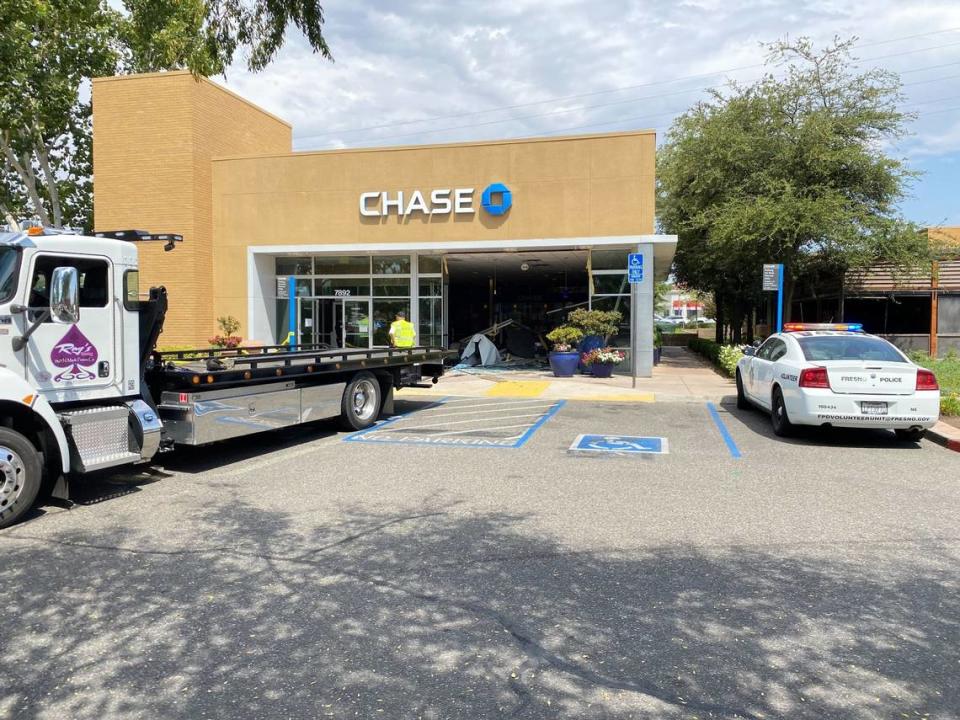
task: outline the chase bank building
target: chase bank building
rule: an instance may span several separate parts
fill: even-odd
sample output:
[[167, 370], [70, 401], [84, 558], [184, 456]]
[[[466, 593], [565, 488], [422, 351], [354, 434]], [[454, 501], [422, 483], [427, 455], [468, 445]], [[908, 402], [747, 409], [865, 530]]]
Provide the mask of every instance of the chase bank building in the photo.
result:
[[[401, 309], [415, 325], [418, 344], [449, 347], [487, 328], [501, 325], [507, 348], [526, 346], [560, 323], [575, 306], [619, 310], [625, 318], [611, 344], [629, 349], [632, 333], [637, 333], [638, 371], [648, 375], [652, 344], [653, 284], [667, 275], [675, 247], [675, 237], [654, 235], [655, 135], [652, 131], [433, 145], [293, 153], [291, 126], [218, 85], [183, 71], [96, 79], [93, 84], [95, 230], [132, 228], [181, 233], [185, 241], [169, 254], [153, 243], [140, 246], [141, 286], [165, 284], [170, 296], [170, 309], [161, 346], [198, 346], [217, 333], [217, 318], [231, 316], [241, 321], [241, 336], [260, 343], [327, 344], [332, 347], [373, 347], [387, 344], [389, 324]], [[626, 267], [628, 252], [642, 252], [645, 272], [632, 302]]]

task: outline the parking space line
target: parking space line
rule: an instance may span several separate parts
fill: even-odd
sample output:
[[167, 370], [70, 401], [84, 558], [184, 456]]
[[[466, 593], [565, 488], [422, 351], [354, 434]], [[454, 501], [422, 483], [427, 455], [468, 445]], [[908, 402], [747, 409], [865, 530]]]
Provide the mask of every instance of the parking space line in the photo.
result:
[[[495, 418], [480, 418], [450, 422], [446, 421], [437, 423], [431, 423], [423, 425], [417, 425], [409, 427], [405, 427], [402, 431], [415, 431], [433, 427], [441, 427], [450, 425], [471, 423], [480, 422], [488, 422], [507, 419], [512, 419], [528, 417], [539, 417], [542, 413], [536, 412], [527, 414], [499, 416]], [[475, 430], [481, 430], [485, 428], [479, 428]], [[437, 433], [440, 435], [447, 433]], [[431, 415], [428, 419], [432, 419]], [[466, 432], [471, 432], [471, 429]]]
[[[427, 417], [430, 419], [441, 417], [446, 418], [461, 415], [478, 415], [504, 412], [505, 409], [509, 411], [522, 410], [538, 408], [548, 408], [554, 401], [542, 401], [535, 404], [521, 404], [520, 408], [515, 405], [511, 405], [507, 408], [499, 407], [489, 410], [477, 410], [469, 412], [461, 412], [459, 408], [454, 408], [457, 412], [438, 412], [430, 413]], [[482, 407], [484, 406], [471, 406], [473, 407]]]
[[566, 400], [561, 400], [556, 403], [556, 405], [552, 408], [520, 437], [515, 446], [518, 448], [523, 446], [541, 426], [557, 413], [565, 404]]
[[731, 455], [735, 459], [740, 459], [742, 455], [732, 436], [723, 421], [715, 404], [708, 401], [707, 406], [708, 410], [724, 441]]

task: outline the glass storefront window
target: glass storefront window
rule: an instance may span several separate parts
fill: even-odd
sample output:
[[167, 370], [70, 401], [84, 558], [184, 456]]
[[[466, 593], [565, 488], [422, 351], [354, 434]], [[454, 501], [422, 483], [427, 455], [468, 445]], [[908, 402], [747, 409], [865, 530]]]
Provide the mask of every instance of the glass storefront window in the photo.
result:
[[420, 274], [440, 274], [442, 271], [442, 260], [441, 256], [436, 256], [422, 255], [418, 257], [418, 269]]
[[385, 275], [410, 274], [410, 256], [406, 255], [399, 255], [397, 256], [376, 256], [372, 258], [373, 274], [378, 275]]
[[[389, 300], [373, 299], [373, 346], [389, 346], [389, 327], [395, 319], [397, 311], [403, 311], [409, 320], [410, 314], [410, 300]], [[419, 338], [415, 341], [420, 344]]]
[[301, 275], [309, 275], [313, 274], [313, 265], [311, 257], [276, 257], [276, 273], [278, 276]]
[[604, 249], [591, 251], [591, 266], [592, 270], [618, 270], [625, 271], [627, 267], [627, 256], [630, 249]]
[[630, 289], [627, 279], [627, 274], [593, 274], [594, 295], [629, 295]]
[[406, 278], [392, 278], [388, 279], [384, 278], [375, 278], [373, 281], [373, 295], [376, 297], [410, 297], [410, 280]]
[[420, 297], [440, 297], [442, 294], [442, 278], [425, 278], [421, 277], [419, 281], [419, 293]]
[[369, 336], [370, 328], [368, 300], [359, 301], [347, 300], [344, 304], [344, 345], [348, 348], [369, 348]]
[[315, 281], [315, 291], [318, 296], [336, 297], [357, 296], [361, 297], [370, 295], [370, 280], [365, 278], [364, 279], [352, 278], [326, 278]]
[[366, 256], [332, 256], [322, 255], [316, 257], [316, 269], [315, 273], [318, 275], [368, 275], [370, 272], [370, 257]]
[[421, 298], [419, 302], [419, 328], [417, 341], [418, 345], [433, 347], [440, 347], [442, 343], [443, 330], [442, 323], [442, 298]]
[[630, 296], [620, 296], [618, 297], [594, 297], [591, 301], [591, 309], [608, 311], [615, 310], [622, 314], [622, 318], [618, 326], [618, 332], [608, 340], [609, 345], [616, 347], [622, 347], [626, 348], [630, 346]]

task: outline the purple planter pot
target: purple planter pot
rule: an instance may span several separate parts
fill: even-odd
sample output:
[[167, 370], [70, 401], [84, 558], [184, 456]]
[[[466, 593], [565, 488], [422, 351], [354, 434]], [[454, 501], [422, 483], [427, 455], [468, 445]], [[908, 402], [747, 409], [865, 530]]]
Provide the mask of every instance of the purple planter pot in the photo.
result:
[[614, 363], [592, 363], [589, 367], [591, 373], [594, 377], [601, 378], [611, 378], [614, 367]]

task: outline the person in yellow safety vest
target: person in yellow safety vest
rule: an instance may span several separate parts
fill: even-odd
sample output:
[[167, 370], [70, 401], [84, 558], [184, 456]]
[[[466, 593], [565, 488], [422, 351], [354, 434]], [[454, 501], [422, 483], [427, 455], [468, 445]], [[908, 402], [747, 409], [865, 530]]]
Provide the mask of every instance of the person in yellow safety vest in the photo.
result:
[[416, 334], [413, 324], [405, 319], [405, 312], [401, 311], [396, 313], [396, 319], [391, 325], [389, 331], [390, 344], [394, 347], [413, 347], [414, 345]]

